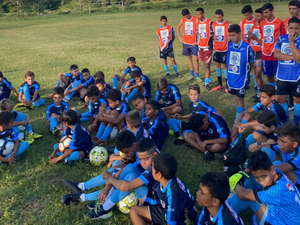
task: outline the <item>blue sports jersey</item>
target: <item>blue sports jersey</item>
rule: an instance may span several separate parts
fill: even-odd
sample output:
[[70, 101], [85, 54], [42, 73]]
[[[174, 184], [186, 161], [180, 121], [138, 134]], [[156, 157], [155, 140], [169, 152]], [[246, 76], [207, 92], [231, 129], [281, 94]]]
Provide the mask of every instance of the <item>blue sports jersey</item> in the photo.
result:
[[272, 185], [259, 190], [254, 191], [255, 199], [260, 203], [266, 204], [271, 215], [275, 218], [278, 225], [299, 225], [300, 205], [300, 195], [297, 189], [291, 180], [279, 170], [276, 167], [276, 173], [277, 171], [278, 178]]
[[75, 81], [76, 80], [77, 81], [83, 79], [82, 75], [80, 72], [77, 77], [72, 77], [74, 76], [70, 73], [65, 73], [65, 75], [69, 80], [71, 83]]
[[[40, 86], [35, 80], [31, 86], [30, 86], [26, 83], [28, 82], [25, 82], [21, 85], [19, 89], [19, 93], [23, 93], [24, 95], [24, 86], [27, 85], [28, 85], [29, 90], [30, 100], [32, 100], [33, 96], [35, 91], [39, 91], [40, 90]], [[38, 94], [36, 99], [35, 100], [39, 99], [40, 97], [40, 95]]]
[[[0, 131], [0, 139], [8, 138], [13, 140], [14, 141], [18, 139], [18, 136], [16, 131], [13, 127], [12, 129], [8, 129], [1, 133]], [[2, 150], [1, 149], [0, 147], [0, 156], [7, 156], [5, 155], [4, 155]]]
[[14, 111], [13, 110], [14, 118], [15, 120], [18, 115], [18, 112]]
[[[146, 126], [147, 121], [148, 119], [145, 113], [145, 106], [142, 111], [142, 125], [145, 126]], [[162, 118], [166, 116], [165, 115], [163, 111], [161, 110], [159, 110], [158, 115], [158, 117]]]
[[244, 224], [242, 220], [234, 210], [228, 203], [227, 201], [223, 204], [222, 204], [216, 216], [212, 219], [211, 220], [211, 215], [207, 209], [206, 207], [203, 207], [202, 211], [199, 217], [198, 224], [199, 225], [242, 225]]
[[130, 74], [128, 75], [132, 76], [132, 72], [137, 70], [142, 72], [141, 68], [140, 67], [135, 65], [133, 69], [132, 69], [128, 66], [124, 72], [124, 74], [127, 74], [125, 75]]
[[47, 120], [51, 119], [52, 112], [53, 113], [54, 113], [58, 115], [60, 115], [65, 111], [69, 109], [69, 107], [68, 103], [67, 103], [63, 101], [62, 100], [61, 105], [57, 106], [56, 106], [54, 102], [48, 106], [47, 110], [46, 117]]
[[[299, 80], [300, 76], [299, 77], [300, 71], [300, 64], [297, 62], [293, 60], [278, 60], [278, 65], [276, 74], [276, 78], [281, 81], [295, 82]], [[289, 42], [289, 34], [284, 34], [286, 35], [281, 35], [278, 39], [276, 44], [275, 49], [279, 49], [281, 53], [289, 55], [292, 55]], [[298, 35], [294, 42], [297, 49], [300, 50], [300, 36]]]
[[[154, 141], [158, 149], [161, 150], [167, 136], [168, 136], [169, 128], [168, 124], [167, 119], [164, 113], [158, 113], [157, 117], [152, 124], [151, 120], [148, 118], [143, 121], [143, 122], [145, 126], [145, 130], [146, 128], [149, 132], [151, 137]], [[162, 111], [161, 108], [160, 111]]]
[[163, 104], [162, 102], [163, 107], [167, 107], [172, 105], [176, 103], [176, 100], [181, 99], [181, 95], [179, 90], [176, 85], [172, 84], [168, 84], [168, 89], [165, 93], [161, 93], [161, 91], [157, 90], [155, 98], [155, 100], [159, 102], [161, 98], [163, 102]]
[[226, 60], [227, 69], [228, 73], [228, 77], [227, 84], [229, 88], [238, 90], [245, 87], [249, 81], [249, 77], [250, 65], [249, 63], [254, 62], [254, 59], [252, 50], [249, 44], [242, 40], [241, 41], [237, 46], [233, 42], [229, 42]]
[[112, 89], [111, 85], [106, 82], [105, 81], [106, 85], [106, 90], [108, 91]]
[[0, 94], [3, 94], [9, 91], [11, 91], [9, 90], [13, 87], [11, 83], [4, 77], [2, 82], [0, 82]]
[[84, 84], [85, 88], [89, 87], [90, 85], [94, 84], [94, 80], [92, 76], [90, 76], [88, 80], [81, 79], [81, 83]]
[[99, 112], [100, 106], [103, 104], [107, 104], [107, 102], [100, 97], [99, 97], [97, 101], [95, 103], [91, 103], [91, 101], [89, 101], [88, 110], [89, 117], [90, 116], [94, 116], [92, 117], [96, 118]]
[[[148, 77], [144, 75], [142, 75], [142, 77], [141, 81], [144, 81], [143, 88], [144, 86], [145, 91], [143, 95], [148, 99], [151, 97], [151, 83]], [[132, 78], [131, 77], [130, 81], [132, 84], [136, 84], [136, 81]]]
[[106, 96], [108, 92], [110, 89], [107, 88], [107, 85], [106, 88], [104, 91], [104, 93], [100, 93], [100, 98], [106, 102], [106, 104], [108, 104], [107, 101]]
[[[143, 139], [146, 138], [150, 137], [149, 136], [148, 132], [144, 129], [142, 125], [141, 125], [139, 129], [138, 129], [134, 135], [135, 135], [137, 142], [139, 142]], [[126, 129], [130, 131], [132, 131], [128, 129], [128, 128]]]
[[278, 118], [278, 120], [281, 125], [287, 122], [287, 119], [286, 114], [282, 106], [274, 100], [270, 108], [266, 106], [262, 105], [262, 103], [260, 102], [253, 106], [252, 108], [257, 112], [261, 110], [263, 111], [270, 110], [276, 114]]
[[122, 102], [120, 107], [118, 108], [110, 108], [112, 107], [108, 106], [107, 111], [108, 109], [115, 110], [116, 110], [120, 113], [118, 114], [122, 114], [126, 115], [131, 109], [130, 108], [126, 103]]
[[197, 104], [198, 105], [194, 105], [192, 101], [190, 101], [189, 106], [190, 112], [193, 114], [198, 114], [200, 112], [205, 112], [210, 111], [216, 113], [216, 109], [212, 107], [208, 104], [205, 102], [201, 100], [199, 100]]

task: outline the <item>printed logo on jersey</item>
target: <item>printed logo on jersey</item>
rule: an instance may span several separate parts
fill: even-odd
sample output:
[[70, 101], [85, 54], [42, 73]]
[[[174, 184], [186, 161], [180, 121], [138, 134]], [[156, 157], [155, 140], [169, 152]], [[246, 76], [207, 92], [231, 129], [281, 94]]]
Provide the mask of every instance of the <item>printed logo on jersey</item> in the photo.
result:
[[162, 40], [163, 43], [167, 42], [169, 39], [169, 34], [168, 30], [161, 30], [160, 33]]
[[166, 205], [164, 201], [162, 200], [160, 200], [161, 205], [164, 209], [166, 206]]
[[264, 26], [264, 43], [273, 43], [274, 41], [274, 25], [266, 25], [268, 26]]
[[199, 24], [199, 30], [198, 28], [199, 32], [199, 38], [206, 38], [207, 37], [206, 30], [206, 24]]
[[0, 94], [4, 93], [3, 92], [3, 86], [1, 84], [0, 89]]
[[[288, 43], [282, 43], [281, 48], [281, 52], [288, 55], [292, 55], [291, 49], [290, 48], [290, 44]], [[294, 60], [280, 60], [280, 64], [294, 64]]]
[[224, 26], [217, 26], [216, 29], [216, 41], [222, 42], [223, 41], [224, 41], [225, 36], [224, 38], [225, 31]]
[[214, 131], [210, 128], [208, 131], [208, 133], [212, 134], [213, 132]]
[[241, 54], [240, 52], [236, 52], [232, 51], [230, 52], [229, 65], [229, 72], [237, 74], [241, 73], [240, 72], [240, 64]]
[[[255, 35], [259, 40], [261, 37], [260, 30], [258, 29], [254, 29], [253, 31], [253, 35]], [[251, 41], [251, 45], [256, 46], [260, 46], [260, 44], [256, 41], [252, 39]]]
[[193, 22], [185, 22], [185, 35], [193, 35]]
[[248, 32], [252, 30], [251, 29], [253, 25], [254, 24], [244, 24], [244, 36], [247, 41], [248, 37]]

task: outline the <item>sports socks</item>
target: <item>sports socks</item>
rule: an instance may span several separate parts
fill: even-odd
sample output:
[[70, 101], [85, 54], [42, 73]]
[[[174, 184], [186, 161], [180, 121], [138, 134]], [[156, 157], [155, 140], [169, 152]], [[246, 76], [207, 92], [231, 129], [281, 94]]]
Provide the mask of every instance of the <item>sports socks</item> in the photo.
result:
[[209, 78], [205, 78], [205, 85], [208, 85], [209, 83]]
[[273, 83], [268, 83], [268, 85], [271, 85], [275, 88], [276, 85], [274, 81]]
[[255, 74], [253, 74], [254, 86], [255, 87], [257, 87], [257, 84]]
[[173, 65], [173, 67], [175, 74], [178, 73], [177, 64]]
[[168, 66], [169, 65], [163, 65], [164, 69], [167, 74], [169, 73]]
[[40, 98], [41, 99], [39, 99], [36, 101], [32, 103], [33, 108], [34, 107], [38, 107], [41, 106], [45, 104], [45, 100]]
[[244, 107], [236, 106], [236, 114], [235, 123], [238, 118], [240, 114], [241, 113], [246, 109]]
[[298, 104], [294, 103], [294, 117], [293, 122], [298, 126], [299, 126], [300, 116], [300, 104]]
[[197, 73], [196, 71], [196, 77], [199, 77], [199, 72]]
[[99, 138], [101, 137], [104, 132], [104, 131], [106, 127], [104, 124], [100, 124], [96, 137]]
[[113, 79], [112, 77], [113, 84], [113, 88], [116, 89], [117, 88], [118, 78], [114, 77]]
[[194, 76], [194, 71], [192, 71], [194, 70], [190, 71], [191, 76]]
[[133, 89], [126, 99], [128, 103], [138, 92], [139, 91], [135, 88], [136, 89]]
[[221, 68], [217, 68], [216, 70], [216, 74], [218, 79], [218, 85], [222, 86], [222, 69]]
[[102, 136], [101, 135], [101, 139], [104, 141], [108, 141], [107, 140], [112, 130], [112, 128], [108, 126], [107, 125]]
[[289, 112], [287, 102], [284, 103], [280, 105], [284, 108], [288, 121], [287, 119], [288, 122], [289, 120]]
[[180, 120], [177, 120], [173, 118], [172, 117], [169, 121], [169, 124], [174, 133], [177, 137], [181, 136], [180, 129], [179, 130], [181, 122]]
[[248, 151], [249, 146], [254, 143], [255, 143], [255, 140], [252, 134], [249, 134], [247, 138], [246, 137], [246, 142], [247, 146], [246, 144], [246, 150]]
[[[126, 93], [122, 93], [121, 97], [123, 101], [125, 99]], [[124, 87], [125, 89], [129, 87], [130, 86], [125, 85]]]
[[50, 121], [50, 131], [51, 131], [55, 128], [57, 127], [58, 122], [57, 121], [57, 117], [53, 118], [51, 118]]

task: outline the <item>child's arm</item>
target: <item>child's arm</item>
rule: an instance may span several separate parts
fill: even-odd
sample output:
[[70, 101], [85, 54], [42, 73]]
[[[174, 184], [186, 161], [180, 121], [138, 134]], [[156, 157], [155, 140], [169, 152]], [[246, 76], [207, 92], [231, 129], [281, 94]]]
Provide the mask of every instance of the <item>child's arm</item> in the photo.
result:
[[30, 117], [26, 114], [25, 113], [26, 119], [23, 121], [14, 121], [13, 124], [14, 127], [17, 126], [21, 125], [26, 126], [27, 126], [30, 121]]
[[285, 173], [295, 170], [293, 169], [297, 170], [300, 168], [297, 168], [295, 164], [292, 163], [294, 162], [288, 162], [290, 161], [283, 163], [277, 166], [276, 166], [281, 172]]
[[17, 97], [18, 99], [18, 93], [14, 87], [12, 86], [10, 89], [12, 90], [16, 98]]
[[99, 118], [101, 121], [115, 124], [119, 124], [122, 120], [124, 120], [125, 116], [126, 115], [122, 113], [117, 117], [116, 117], [113, 115], [104, 114], [106, 115], [104, 117], [103, 113], [101, 113], [99, 117]]
[[64, 94], [65, 95], [67, 95], [69, 92], [70, 87], [71, 89], [72, 83], [65, 89]]
[[62, 77], [65, 76], [65, 73], [58, 73], [58, 79], [60, 83], [60, 87], [63, 87], [63, 82]]
[[114, 186], [116, 188], [121, 191], [130, 191], [143, 185], [145, 183], [139, 178], [137, 178], [128, 182], [129, 181], [122, 180], [118, 180], [112, 177], [110, 177], [106, 182], [106, 184], [110, 184]]
[[38, 90], [35, 90], [34, 94], [32, 98], [28, 103], [28, 106], [32, 105], [33, 102], [35, 102], [39, 92]]
[[255, 112], [255, 108], [254, 110], [252, 106], [251, 108], [249, 108], [239, 114], [238, 118], [237, 118], [236, 122], [240, 123], [242, 119], [246, 113], [251, 114], [249, 113]]
[[[55, 155], [58, 151], [58, 146], [56, 150], [53, 150], [55, 151], [49, 156], [50, 162], [51, 164], [55, 164], [60, 161], [69, 156], [73, 153], [74, 150], [72, 149], [66, 149], [64, 153], [61, 155], [57, 157], [55, 157]], [[53, 157], [50, 159], [50, 156], [54, 156]], [[53, 154], [54, 152], [54, 155]]]
[[248, 43], [250, 43], [251, 39], [255, 40], [256, 41], [261, 45], [262, 45], [262, 41], [258, 38], [250, 31], [248, 33]]
[[177, 27], [177, 34], [180, 42], [183, 42], [183, 39], [180, 34], [180, 27], [182, 26], [182, 22], [181, 20]]
[[175, 103], [172, 105], [166, 107], [160, 108], [164, 111], [169, 110], [171, 110], [176, 107], [179, 106], [181, 106], [181, 99], [179, 99], [181, 98], [177, 99]]
[[208, 140], [203, 141], [204, 149], [207, 145], [218, 144], [225, 144], [225, 146], [228, 142], [227, 137], [225, 138], [220, 138]]
[[245, 201], [256, 201], [256, 198], [255, 198], [253, 190], [246, 189], [242, 186], [238, 184], [237, 184], [235, 188], [235, 192], [238, 198]]
[[16, 161], [12, 159], [15, 159], [15, 157], [18, 151], [20, 143], [19, 139], [15, 139], [14, 142], [14, 148], [12, 153], [9, 157], [11, 160]]
[[69, 91], [69, 87], [67, 93], [67, 94], [78, 91], [86, 86], [84, 85], [86, 84], [80, 84], [79, 86], [75, 87]]
[[294, 60], [293, 56], [291, 55], [285, 54], [280, 52], [282, 51], [279, 49], [275, 49], [274, 52], [274, 58], [276, 58], [280, 60], [284, 60], [288, 61], [290, 60]]
[[139, 87], [144, 85], [146, 82], [147, 81], [143, 80], [139, 82], [127, 88], [127, 89], [131, 90]]
[[194, 114], [191, 113], [186, 115], [175, 114], [173, 117], [176, 119], [188, 119]]
[[297, 35], [294, 31], [291, 31], [289, 34], [289, 39], [290, 47], [292, 54], [293, 59], [297, 61], [299, 61], [300, 59], [300, 52], [298, 48], [296, 46], [294, 41], [296, 41], [294, 40], [298, 37], [298, 33]]
[[12, 163], [17, 159], [13, 158], [5, 158], [1, 156], [0, 157], [0, 161], [6, 163]]

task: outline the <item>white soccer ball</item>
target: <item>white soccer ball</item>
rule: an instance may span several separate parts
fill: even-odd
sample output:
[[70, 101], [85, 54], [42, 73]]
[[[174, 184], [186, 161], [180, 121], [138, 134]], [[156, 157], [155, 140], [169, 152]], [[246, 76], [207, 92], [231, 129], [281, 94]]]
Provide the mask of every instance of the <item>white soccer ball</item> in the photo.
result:
[[22, 125], [20, 125], [16, 128], [20, 131], [19, 132], [18, 136], [19, 140], [23, 140], [28, 134], [26, 127]]
[[60, 136], [62, 136], [66, 129], [66, 128], [62, 123], [58, 123], [57, 127], [56, 127], [60, 132]]
[[93, 148], [89, 154], [89, 159], [91, 163], [92, 164], [96, 166], [100, 166], [105, 163], [108, 159], [108, 153], [106, 149], [104, 147], [100, 146], [97, 146]]
[[117, 127], [114, 127], [111, 132], [110, 135], [110, 139], [114, 140], [115, 139], [116, 139], [117, 134], [118, 136], [119, 131]]
[[64, 153], [65, 150], [68, 149], [72, 140], [72, 136], [71, 135], [67, 135], [62, 138], [61, 139], [58, 145], [59, 151], [63, 153]]
[[128, 214], [130, 213], [130, 209], [133, 205], [134, 206], [138, 204], [138, 199], [135, 193], [133, 192], [132, 192], [120, 201], [117, 204], [117, 205], [119, 209], [122, 213]]
[[6, 156], [12, 152], [14, 148], [14, 141], [12, 139], [8, 138], [2, 138], [4, 139], [0, 139], [0, 153], [2, 153], [2, 155]]

